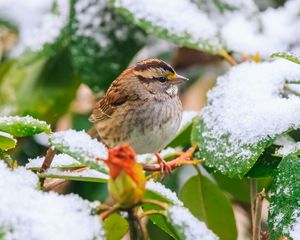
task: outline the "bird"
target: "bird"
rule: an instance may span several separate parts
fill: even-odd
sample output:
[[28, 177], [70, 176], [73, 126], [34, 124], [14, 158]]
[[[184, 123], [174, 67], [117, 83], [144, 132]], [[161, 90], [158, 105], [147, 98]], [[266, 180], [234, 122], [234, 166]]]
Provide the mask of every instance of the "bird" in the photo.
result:
[[141, 61], [123, 71], [111, 84], [107, 91], [97, 102], [89, 119], [94, 125], [102, 142], [109, 148], [124, 144], [129, 144], [139, 154], [158, 152], [162, 149], [172, 140], [179, 128], [181, 122], [183, 109], [178, 94], [178, 86], [189, 79], [176, 73], [174, 69], [167, 63], [162, 60], [155, 58], [150, 58]]

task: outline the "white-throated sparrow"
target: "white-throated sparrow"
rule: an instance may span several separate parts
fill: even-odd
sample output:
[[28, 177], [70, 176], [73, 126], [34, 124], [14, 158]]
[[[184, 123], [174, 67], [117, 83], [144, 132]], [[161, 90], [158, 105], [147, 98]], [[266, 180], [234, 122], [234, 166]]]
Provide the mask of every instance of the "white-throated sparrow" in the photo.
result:
[[178, 90], [177, 86], [187, 80], [185, 77], [178, 75], [170, 65], [159, 59], [146, 59], [127, 69], [115, 80], [112, 83], [105, 95], [97, 102], [92, 114], [89, 119], [95, 126], [102, 141], [109, 147], [127, 143], [133, 147], [137, 153], [146, 153], [158, 151], [167, 145], [175, 135], [179, 127], [182, 116], [182, 104], [177, 94]]

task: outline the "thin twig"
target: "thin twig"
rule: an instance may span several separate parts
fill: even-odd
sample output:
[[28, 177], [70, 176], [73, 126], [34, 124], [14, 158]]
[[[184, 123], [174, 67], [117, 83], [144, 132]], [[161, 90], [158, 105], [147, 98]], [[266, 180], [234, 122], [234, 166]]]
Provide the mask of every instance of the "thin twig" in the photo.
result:
[[229, 54], [228, 53], [227, 51], [223, 50], [218, 54], [221, 56], [232, 66], [237, 65], [237, 63], [233, 57]]
[[128, 214], [129, 231], [130, 235], [130, 239], [133, 240], [144, 240], [144, 236], [143, 232], [141, 228], [141, 223], [140, 225], [139, 220], [136, 216], [133, 208], [131, 208], [127, 210]]
[[142, 202], [144, 204], [146, 203], [158, 206], [165, 209], [169, 206], [167, 203], [152, 199], [143, 199]]
[[164, 210], [147, 210], [149, 211], [144, 211], [141, 216], [142, 217], [148, 216], [151, 215], [158, 214], [164, 216], [166, 216], [166, 211]]
[[262, 191], [257, 194], [255, 207], [254, 220], [253, 231], [252, 240], [260, 240], [261, 221], [262, 207], [263, 200], [265, 197], [265, 190], [263, 189]]
[[[50, 168], [51, 164], [56, 153], [56, 150], [51, 148], [50, 147], [47, 151], [45, 158], [41, 167], [38, 172], [41, 173], [45, 172], [46, 170]], [[45, 178], [41, 178], [39, 179], [41, 187], [43, 187], [45, 180]]]
[[120, 208], [119, 204], [117, 204], [113, 206], [107, 210], [103, 212], [99, 215], [99, 218], [103, 221], [109, 216], [113, 213], [119, 211], [120, 209]]
[[250, 195], [251, 211], [251, 215], [252, 229], [254, 225], [254, 217], [256, 205], [257, 189], [257, 183], [256, 179], [251, 178], [250, 181]]

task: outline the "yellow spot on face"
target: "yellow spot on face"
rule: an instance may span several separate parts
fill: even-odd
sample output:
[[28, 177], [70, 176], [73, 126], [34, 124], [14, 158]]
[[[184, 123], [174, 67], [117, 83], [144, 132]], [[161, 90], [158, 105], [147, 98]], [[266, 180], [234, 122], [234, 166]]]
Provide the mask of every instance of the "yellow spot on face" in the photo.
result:
[[165, 76], [169, 79], [175, 79], [176, 78], [176, 74], [174, 73], [170, 73]]

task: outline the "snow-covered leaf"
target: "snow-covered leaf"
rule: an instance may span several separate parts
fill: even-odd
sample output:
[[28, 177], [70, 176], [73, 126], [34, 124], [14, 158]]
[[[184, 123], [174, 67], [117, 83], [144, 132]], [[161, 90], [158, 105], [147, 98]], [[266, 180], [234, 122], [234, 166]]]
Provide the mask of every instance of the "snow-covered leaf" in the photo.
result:
[[293, 155], [289, 155], [283, 159], [279, 165], [275, 175], [271, 189], [271, 195], [269, 211], [269, 219], [268, 219], [270, 231], [270, 240], [276, 240], [280, 238], [284, 239], [283, 236], [290, 237], [286, 239], [299, 239], [299, 235], [300, 211], [300, 204], [299, 200], [300, 196], [300, 158]]
[[74, 2], [73, 13], [71, 22], [72, 30], [71, 46], [72, 60], [75, 68], [81, 76], [84, 82], [90, 86], [95, 91], [99, 91], [107, 88], [110, 84], [128, 65], [136, 53], [145, 44], [145, 35], [143, 31], [129, 22], [126, 18], [115, 13], [113, 8], [109, 4], [109, 0], [78, 0]]
[[1, 132], [0, 130], [0, 150], [7, 150], [11, 149], [15, 147], [17, 142], [16, 139], [13, 138], [13, 136], [5, 132]]
[[205, 223], [200, 221], [189, 212], [189, 210], [183, 207], [179, 206], [170, 206], [167, 210], [167, 217], [168, 221], [173, 227], [177, 237], [181, 240], [193, 240], [197, 239], [206, 240], [215, 240], [219, 239], [212, 231], [208, 229]]
[[107, 173], [107, 169], [103, 162], [96, 159], [99, 158], [105, 160], [107, 159], [107, 151], [106, 147], [95, 139], [92, 139], [88, 134], [83, 131], [68, 130], [66, 131], [62, 131], [53, 133], [49, 138], [49, 142], [51, 146], [52, 146], [56, 149], [61, 152], [69, 155], [81, 163], [93, 169], [97, 170], [101, 172]]
[[292, 53], [286, 52], [277, 52], [279, 53], [274, 53], [270, 56], [272, 57], [276, 57], [285, 59], [291, 61], [295, 63], [300, 64], [300, 56]]
[[24, 116], [26, 117], [18, 116], [9, 116], [7, 117], [0, 117], [0, 131], [6, 132], [16, 137], [18, 137], [31, 136], [42, 132], [49, 133], [51, 132], [50, 124], [49, 126], [45, 121], [41, 121], [31, 117], [32, 116]]
[[300, 112], [300, 97], [292, 94], [287, 97], [283, 97], [284, 87], [286, 81], [292, 81], [300, 78], [300, 69], [297, 64], [282, 60], [278, 60], [273, 62], [257, 63], [244, 63], [232, 68], [227, 74], [218, 78], [216, 87], [208, 93], [208, 104], [202, 112], [202, 119], [195, 123], [192, 135], [193, 141], [199, 144], [200, 153], [201, 157], [205, 157], [207, 166], [211, 167], [230, 177], [244, 176], [255, 163], [266, 147], [270, 146], [277, 136], [281, 134], [300, 127], [300, 115], [295, 113]]
[[68, 22], [69, 16], [69, 1], [61, 0], [44, 0], [39, 2], [31, 1], [22, 2], [16, 1], [0, 1], [0, 18], [8, 22], [12, 25], [16, 27], [19, 37], [17, 44], [13, 49], [11, 53], [12, 56], [18, 56], [26, 52], [35, 52], [31, 57], [35, 58], [42, 55], [47, 55], [54, 52], [64, 44], [63, 38], [64, 32]]
[[76, 195], [59, 195], [53, 192], [42, 192], [37, 190], [38, 178], [35, 174], [21, 167], [12, 171], [7, 168], [4, 163], [0, 162], [0, 177], [1, 175], [0, 188], [1, 195], [0, 202], [0, 232], [4, 233], [6, 239], [11, 239], [20, 240], [25, 239], [29, 240], [40, 239], [48, 240], [59, 239], [66, 239], [81, 240], [86, 239], [105, 240], [105, 233], [102, 224], [98, 217], [91, 214], [92, 210], [92, 204]]
[[218, 35], [218, 30], [216, 24], [208, 18], [207, 14], [199, 9], [196, 4], [189, 0], [174, 0], [170, 1], [156, 0], [149, 1], [145, 0], [141, 0], [137, 1], [133, 0], [115, 0], [114, 4], [118, 11], [146, 31], [159, 37], [173, 42], [180, 45], [197, 49], [215, 54], [219, 54], [223, 47]]

